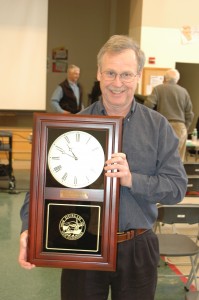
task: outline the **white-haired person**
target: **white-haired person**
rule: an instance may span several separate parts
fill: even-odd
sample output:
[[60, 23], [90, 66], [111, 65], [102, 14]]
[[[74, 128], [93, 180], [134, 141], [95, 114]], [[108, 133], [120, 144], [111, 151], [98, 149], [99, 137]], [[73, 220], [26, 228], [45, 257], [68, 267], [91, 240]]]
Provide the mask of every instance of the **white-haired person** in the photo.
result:
[[53, 112], [69, 114], [75, 114], [82, 110], [83, 106], [83, 92], [81, 84], [78, 82], [80, 75], [80, 69], [77, 65], [72, 64], [68, 66], [67, 73], [67, 78], [57, 86], [53, 93], [51, 97], [51, 107], [53, 111]]
[[188, 134], [188, 130], [193, 120], [194, 114], [192, 110], [192, 104], [189, 93], [185, 88], [181, 87], [178, 83], [180, 76], [178, 70], [174, 69], [170, 69], [165, 72], [164, 78], [164, 82], [154, 88], [151, 94], [145, 99], [144, 105], [153, 109], [155, 108], [158, 112], [165, 116], [173, 128], [176, 134], [179, 139], [179, 147], [178, 147], [181, 159], [184, 161], [186, 149], [186, 142]]

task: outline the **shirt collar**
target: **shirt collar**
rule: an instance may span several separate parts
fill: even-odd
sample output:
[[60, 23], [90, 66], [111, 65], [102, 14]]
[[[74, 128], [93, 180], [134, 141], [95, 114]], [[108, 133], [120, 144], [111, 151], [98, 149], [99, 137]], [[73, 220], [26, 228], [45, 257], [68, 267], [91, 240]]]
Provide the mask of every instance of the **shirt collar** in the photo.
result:
[[75, 82], [71, 82], [73, 81], [68, 80], [69, 84], [70, 85], [74, 86], [78, 84]]
[[[105, 115], [107, 115], [107, 113], [103, 104], [103, 102], [101, 98], [98, 102], [98, 106], [100, 114]], [[129, 112], [125, 118], [129, 118], [135, 111], [137, 103], [136, 104], [135, 97], [132, 102], [131, 108]]]

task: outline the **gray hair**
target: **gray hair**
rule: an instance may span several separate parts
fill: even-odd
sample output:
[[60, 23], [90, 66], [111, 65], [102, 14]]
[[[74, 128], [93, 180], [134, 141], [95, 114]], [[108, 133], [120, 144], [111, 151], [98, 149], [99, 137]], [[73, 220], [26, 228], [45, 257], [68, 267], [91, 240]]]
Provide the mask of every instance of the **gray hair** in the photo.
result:
[[67, 71], [72, 69], [76, 69], [76, 68], [80, 70], [81, 69], [77, 66], [73, 64], [69, 64], [71, 65], [68, 65]]
[[178, 70], [176, 69], [170, 69], [165, 73], [164, 78], [165, 82], [176, 83], [178, 82], [180, 78], [180, 74]]
[[125, 50], [130, 49], [134, 51], [136, 56], [138, 68], [137, 73], [138, 71], [138, 75], [141, 72], [144, 66], [145, 62], [145, 56], [144, 52], [140, 49], [139, 45], [131, 38], [127, 36], [123, 35], [114, 35], [109, 38], [109, 39], [102, 47], [99, 52], [97, 56], [97, 60], [98, 66], [99, 68], [101, 66], [102, 58], [106, 52], [115, 53], [120, 53], [124, 51]]

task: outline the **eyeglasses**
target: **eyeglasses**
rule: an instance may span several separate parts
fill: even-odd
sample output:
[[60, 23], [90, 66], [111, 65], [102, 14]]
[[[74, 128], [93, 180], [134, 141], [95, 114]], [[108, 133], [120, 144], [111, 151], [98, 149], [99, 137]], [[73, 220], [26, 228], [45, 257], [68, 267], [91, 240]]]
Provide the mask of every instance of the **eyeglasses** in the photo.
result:
[[134, 81], [134, 80], [138, 74], [135, 74], [130, 72], [126, 72], [119, 74], [113, 71], [103, 71], [105, 72], [101, 72], [102, 77], [103, 75], [104, 80], [110, 81], [114, 81], [118, 75], [119, 77], [122, 82], [126, 82], [129, 83], [133, 81]]

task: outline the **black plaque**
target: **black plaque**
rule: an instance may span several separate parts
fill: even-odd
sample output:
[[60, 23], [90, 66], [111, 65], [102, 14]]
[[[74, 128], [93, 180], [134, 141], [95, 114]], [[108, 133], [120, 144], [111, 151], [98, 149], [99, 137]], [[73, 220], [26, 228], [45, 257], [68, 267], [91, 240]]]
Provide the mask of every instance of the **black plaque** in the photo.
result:
[[51, 201], [47, 204], [45, 213], [46, 217], [46, 224], [44, 238], [44, 251], [55, 251], [58, 253], [88, 253], [96, 253], [100, 254], [101, 247], [100, 242], [101, 244], [101, 229], [101, 205], [98, 205], [94, 202], [93, 204], [83, 203], [79, 204], [75, 203], [57, 203], [57, 201], [53, 203]]

